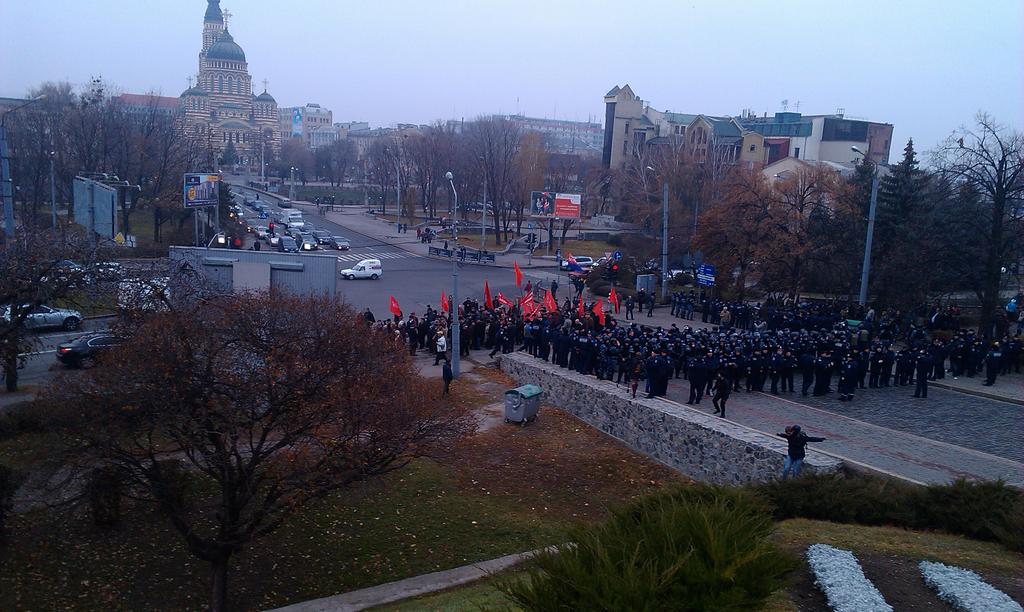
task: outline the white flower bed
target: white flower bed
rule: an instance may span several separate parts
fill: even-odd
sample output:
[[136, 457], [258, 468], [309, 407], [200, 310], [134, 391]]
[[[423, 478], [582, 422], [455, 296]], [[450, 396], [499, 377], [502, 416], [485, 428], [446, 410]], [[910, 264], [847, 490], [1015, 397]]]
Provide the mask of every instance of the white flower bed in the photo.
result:
[[807, 559], [815, 577], [816, 584], [825, 594], [831, 608], [837, 612], [892, 612], [893, 608], [888, 604], [874, 585], [866, 578], [858, 561], [851, 552], [822, 544], [814, 544], [807, 549]]
[[935, 562], [921, 561], [919, 567], [926, 583], [937, 592], [938, 596], [955, 608], [964, 612], [1022, 612], [1024, 608], [1004, 593], [988, 584], [972, 571]]

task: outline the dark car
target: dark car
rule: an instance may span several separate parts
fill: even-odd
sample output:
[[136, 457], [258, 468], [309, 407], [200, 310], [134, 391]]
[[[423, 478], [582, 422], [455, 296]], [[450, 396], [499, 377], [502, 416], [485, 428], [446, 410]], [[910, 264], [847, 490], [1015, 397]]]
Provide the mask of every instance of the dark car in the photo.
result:
[[61, 344], [57, 350], [57, 359], [63, 364], [70, 367], [89, 367], [93, 365], [97, 357], [122, 343], [122, 339], [112, 334], [106, 333], [100, 333], [81, 337], [68, 343]]
[[326, 242], [326, 247], [330, 249], [343, 250], [349, 250], [351, 247], [349, 240], [347, 238], [340, 236], [331, 236]]
[[331, 237], [330, 231], [322, 230], [313, 230], [312, 233], [313, 237], [317, 240], [318, 244], [322, 245], [326, 244]]
[[278, 245], [278, 250], [282, 252], [289, 252], [293, 253], [299, 251], [299, 247], [295, 239], [290, 236], [281, 236]]

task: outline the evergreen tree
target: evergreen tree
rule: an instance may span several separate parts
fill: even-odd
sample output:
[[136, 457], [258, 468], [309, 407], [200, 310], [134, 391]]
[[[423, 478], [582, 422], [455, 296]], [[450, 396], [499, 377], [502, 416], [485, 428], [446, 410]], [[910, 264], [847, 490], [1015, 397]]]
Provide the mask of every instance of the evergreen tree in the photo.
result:
[[228, 166], [234, 166], [238, 161], [238, 156], [236, 148], [233, 142], [229, 141], [222, 155], [222, 164]]

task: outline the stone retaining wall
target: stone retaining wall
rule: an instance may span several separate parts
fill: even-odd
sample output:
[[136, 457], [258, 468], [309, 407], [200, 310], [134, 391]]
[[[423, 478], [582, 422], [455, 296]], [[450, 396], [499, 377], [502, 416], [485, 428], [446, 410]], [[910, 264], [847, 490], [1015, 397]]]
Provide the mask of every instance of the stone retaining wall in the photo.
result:
[[[781, 471], [787, 448], [786, 442], [780, 438], [668, 401], [657, 399], [629, 398], [624, 387], [578, 374], [524, 354], [514, 353], [500, 356], [499, 367], [522, 384], [533, 383], [544, 389], [543, 403], [560, 407], [594, 427], [620, 440], [633, 449], [659, 461], [696, 480], [728, 485], [775, 479]], [[803, 469], [810, 472], [835, 472], [842, 466], [839, 460], [819, 452], [808, 450]], [[543, 424], [543, 410], [539, 422]]]

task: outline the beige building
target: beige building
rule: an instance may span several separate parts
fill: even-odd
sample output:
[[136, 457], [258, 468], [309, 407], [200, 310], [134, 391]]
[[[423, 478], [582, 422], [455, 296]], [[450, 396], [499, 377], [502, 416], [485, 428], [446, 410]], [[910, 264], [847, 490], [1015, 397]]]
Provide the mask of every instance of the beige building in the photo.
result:
[[180, 95], [187, 130], [204, 139], [215, 158], [221, 159], [229, 145], [236, 151], [238, 164], [259, 167], [263, 147], [279, 151], [281, 139], [277, 102], [265, 89], [260, 95], [253, 95], [252, 81], [244, 52], [229, 33], [218, 0], [209, 0], [205, 15], [201, 50], [199, 54], [199, 70], [196, 83]]

